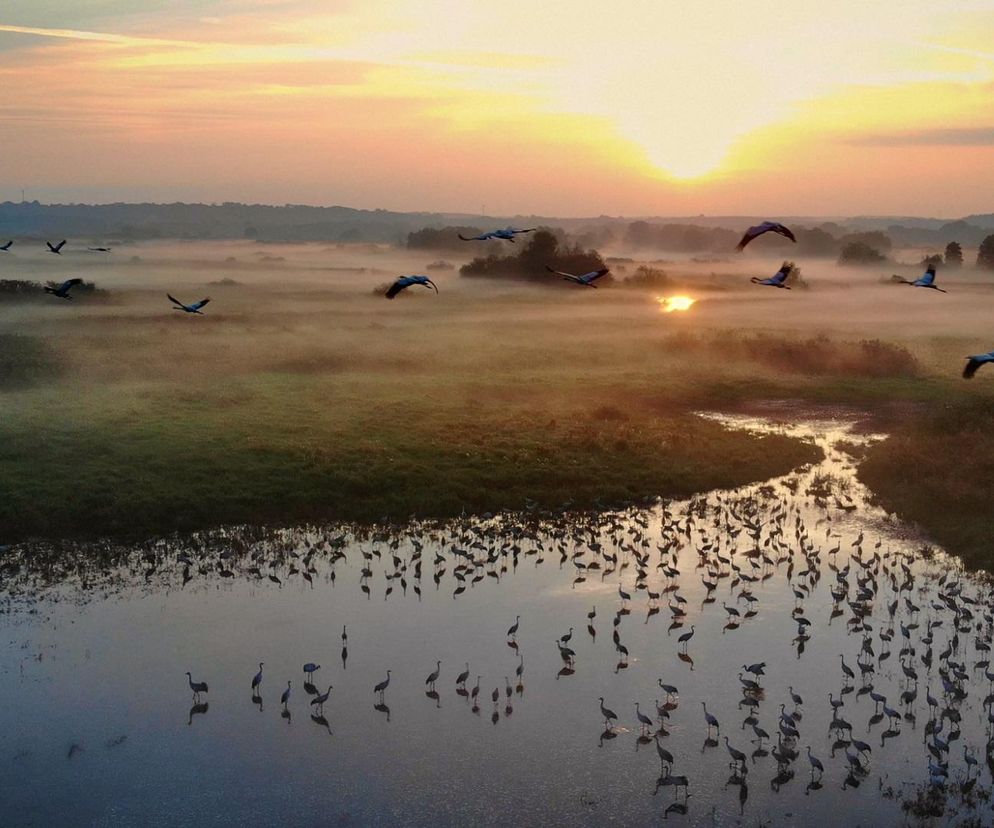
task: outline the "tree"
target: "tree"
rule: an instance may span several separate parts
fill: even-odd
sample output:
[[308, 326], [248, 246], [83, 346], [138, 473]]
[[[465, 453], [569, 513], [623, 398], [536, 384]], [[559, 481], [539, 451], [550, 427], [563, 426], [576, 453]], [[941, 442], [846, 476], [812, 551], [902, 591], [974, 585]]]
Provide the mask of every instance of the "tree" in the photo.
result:
[[990, 269], [994, 270], [994, 233], [986, 237], [981, 243], [978, 251], [977, 262], [977, 266], [981, 268]]
[[963, 263], [963, 254], [961, 245], [954, 241], [947, 244], [945, 251], [945, 265], [948, 267], [960, 267]]
[[885, 261], [886, 257], [877, 250], [862, 241], [851, 241], [843, 247], [838, 260], [840, 265], [862, 265], [873, 264]]
[[932, 254], [924, 256], [921, 262], [921, 266], [927, 269], [929, 267], [940, 267], [943, 263], [943, 256], [940, 254]]
[[889, 252], [892, 248], [892, 241], [889, 236], [880, 231], [868, 231], [862, 232], [852, 233], [845, 235], [839, 240], [842, 245], [845, 246], [851, 243], [861, 243], [866, 246], [871, 248], [875, 251]]

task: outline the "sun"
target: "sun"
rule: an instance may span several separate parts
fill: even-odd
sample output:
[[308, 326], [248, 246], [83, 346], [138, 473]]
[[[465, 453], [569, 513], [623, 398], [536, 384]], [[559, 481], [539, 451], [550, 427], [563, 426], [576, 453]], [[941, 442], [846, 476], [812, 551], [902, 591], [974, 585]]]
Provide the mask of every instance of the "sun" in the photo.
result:
[[659, 304], [662, 311], [666, 313], [671, 313], [675, 311], [681, 312], [689, 310], [691, 306], [695, 304], [697, 300], [687, 296], [678, 295], [666, 297], [662, 296], [656, 297], [656, 300]]

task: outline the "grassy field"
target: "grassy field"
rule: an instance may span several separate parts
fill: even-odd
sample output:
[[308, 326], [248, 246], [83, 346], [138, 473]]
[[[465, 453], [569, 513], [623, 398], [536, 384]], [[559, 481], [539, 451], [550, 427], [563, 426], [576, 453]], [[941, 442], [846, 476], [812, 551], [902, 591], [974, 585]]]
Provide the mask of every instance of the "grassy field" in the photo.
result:
[[[732, 409], [759, 400], [785, 399], [861, 406], [895, 436], [872, 450], [862, 472], [885, 504], [980, 565], [991, 560], [982, 545], [991, 524], [979, 507], [990, 488], [994, 443], [983, 433], [993, 395], [983, 371], [971, 384], [958, 379], [963, 354], [988, 349], [986, 302], [994, 302], [994, 286], [967, 274], [948, 296], [887, 285], [881, 275], [804, 267], [810, 290], [786, 292], [743, 286], [744, 274], [769, 270], [770, 263], [738, 261], [722, 273], [689, 266], [671, 274], [678, 288], [702, 300], [686, 314], [662, 314], [652, 292], [506, 284], [436, 274], [442, 292], [382, 300], [372, 291], [395, 274], [419, 269], [403, 251], [295, 246], [270, 250], [246, 243], [219, 246], [164, 243], [118, 259], [56, 263], [41, 259], [18, 262], [18, 271], [38, 280], [60, 276], [49, 268], [68, 266], [112, 292], [109, 301], [0, 306], [5, 345], [0, 361], [0, 543], [32, 538], [135, 537], [230, 523], [285, 523], [297, 520], [392, 520], [522, 508], [528, 499], [549, 507], [589, 508], [761, 480], [813, 459], [813, 448], [793, 441], [727, 432], [692, 413], [701, 409]], [[187, 299], [213, 296], [207, 316], [193, 318], [170, 311], [165, 290]]]

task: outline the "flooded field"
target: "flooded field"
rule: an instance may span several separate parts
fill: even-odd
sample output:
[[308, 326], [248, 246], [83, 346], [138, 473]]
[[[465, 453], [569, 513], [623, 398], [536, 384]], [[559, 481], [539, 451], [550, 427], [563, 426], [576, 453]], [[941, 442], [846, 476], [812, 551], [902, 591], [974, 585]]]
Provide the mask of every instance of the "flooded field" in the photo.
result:
[[[313, 526], [266, 533], [244, 530], [153, 543], [130, 551], [81, 549], [79, 559], [17, 548], [4, 573], [2, 605], [0, 825], [651, 824], [790, 825], [991, 824], [991, 588], [868, 503], [851, 455], [869, 440], [852, 416], [838, 415], [785, 428], [824, 449], [825, 461], [757, 486], [595, 516], [525, 507], [520, 514], [362, 530]], [[731, 428], [779, 429], [767, 421], [724, 417]]]

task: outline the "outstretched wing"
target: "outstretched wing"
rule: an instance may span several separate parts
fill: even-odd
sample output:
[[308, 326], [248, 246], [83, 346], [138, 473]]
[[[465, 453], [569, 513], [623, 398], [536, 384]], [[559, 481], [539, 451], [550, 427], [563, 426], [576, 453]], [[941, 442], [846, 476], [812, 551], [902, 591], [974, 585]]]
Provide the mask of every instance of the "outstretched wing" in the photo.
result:
[[57, 252], [61, 251], [62, 247], [66, 244], [66, 240], [64, 238], [63, 240], [53, 247], [53, 250]]
[[795, 242], [797, 241], [793, 233], [785, 226], [776, 222], [765, 221], [757, 225], [749, 227], [735, 249], [740, 252], [754, 239], [763, 234], [772, 231], [784, 236]]
[[994, 362], [994, 352], [967, 357], [968, 362], [964, 369], [963, 374], [963, 378], [970, 379], [983, 364]]
[[176, 305], [177, 305], [183, 308], [187, 308], [182, 302], [171, 295], [167, 293], [167, 298]]
[[474, 237], [468, 237], [458, 234], [458, 237], [462, 240], [466, 241], [477, 240], [485, 240], [489, 239], [493, 235], [490, 233], [485, 233]]
[[770, 222], [763, 222], [761, 224], [749, 227], [736, 247], [736, 250], [740, 252], [755, 238], [772, 229]]
[[5, 244], [1, 246], [0, 245], [0, 250], [5, 250], [3, 251], [9, 250], [13, 243], [13, 242], [14, 241], [10, 240]]
[[792, 242], [796, 243], [796, 238], [790, 229], [784, 225], [777, 222], [771, 229], [775, 232], [790, 239]]
[[71, 278], [62, 283], [59, 289], [60, 292], [67, 292], [70, 288], [83, 282], [83, 278]]
[[562, 277], [570, 279], [574, 279], [579, 278], [572, 274], [557, 270], [547, 265], [546, 266], [546, 270], [549, 272]]
[[392, 299], [412, 283], [405, 277], [401, 277], [396, 280], [385, 293], [386, 298]]
[[198, 310], [203, 307], [211, 301], [209, 297], [201, 300], [189, 306], [191, 310]]
[[935, 278], [935, 271], [927, 271], [924, 275], [917, 280], [916, 284], [923, 286], [933, 285]]
[[585, 283], [589, 284], [607, 274], [610, 270], [606, 269], [600, 269], [596, 271], [590, 272], [579, 277]]

